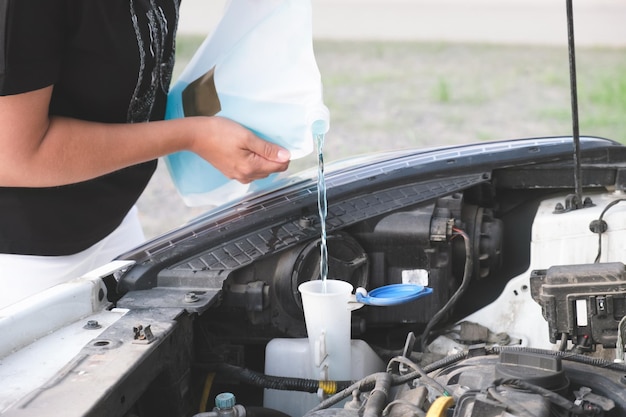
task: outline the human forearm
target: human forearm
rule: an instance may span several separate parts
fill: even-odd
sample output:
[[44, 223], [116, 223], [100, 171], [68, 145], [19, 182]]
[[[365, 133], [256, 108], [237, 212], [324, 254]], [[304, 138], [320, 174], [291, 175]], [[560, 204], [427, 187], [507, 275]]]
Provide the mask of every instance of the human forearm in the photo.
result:
[[19, 151], [6, 156], [0, 169], [0, 183], [4, 186], [40, 187], [61, 185], [83, 181], [162, 156], [168, 153], [190, 148], [191, 135], [185, 133], [186, 129], [190, 130], [188, 121], [155, 122], [132, 124], [104, 124], [59, 117], [53, 117], [39, 139], [29, 146], [21, 146]]
[[2, 97], [0, 101], [0, 176], [0, 186], [39, 187], [63, 185], [87, 180], [129, 166], [157, 158], [176, 151], [189, 150], [197, 153], [217, 167], [228, 177], [247, 182], [287, 168], [289, 156], [284, 150], [259, 139], [248, 130], [229, 120], [217, 117], [197, 117], [155, 122], [128, 124], [108, 124], [91, 122], [68, 118], [47, 116], [47, 102], [51, 89], [44, 89], [17, 97]]

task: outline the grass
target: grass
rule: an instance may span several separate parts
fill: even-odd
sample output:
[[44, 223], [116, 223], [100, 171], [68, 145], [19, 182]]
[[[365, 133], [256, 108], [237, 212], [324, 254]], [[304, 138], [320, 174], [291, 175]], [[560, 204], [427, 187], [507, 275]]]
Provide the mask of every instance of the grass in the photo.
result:
[[581, 107], [582, 113], [582, 123], [589, 128], [604, 134], [609, 134], [615, 131], [622, 133], [618, 137], [623, 143], [626, 139], [626, 101], [626, 75], [622, 66], [621, 71], [607, 68], [602, 69], [592, 78], [587, 86], [581, 87], [580, 95], [583, 100]]
[[448, 103], [451, 101], [450, 92], [450, 88], [448, 83], [445, 78], [439, 77], [433, 96], [434, 100], [439, 103]]

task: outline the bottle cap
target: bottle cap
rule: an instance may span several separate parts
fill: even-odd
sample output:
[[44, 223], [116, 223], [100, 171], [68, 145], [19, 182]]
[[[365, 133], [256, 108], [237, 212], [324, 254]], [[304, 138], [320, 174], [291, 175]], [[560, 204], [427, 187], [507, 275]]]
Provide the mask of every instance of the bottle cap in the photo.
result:
[[222, 393], [217, 395], [215, 399], [215, 402], [216, 408], [221, 409], [227, 409], [232, 408], [236, 405], [236, 400], [234, 394], [226, 392], [227, 393]]
[[425, 287], [414, 284], [392, 284], [374, 289], [368, 293], [362, 288], [358, 288], [356, 292], [356, 301], [365, 305], [382, 306], [388, 306], [400, 304], [414, 300], [430, 294], [433, 292], [432, 288]]
[[308, 123], [311, 127], [312, 133], [317, 135], [324, 134], [328, 132], [330, 123], [329, 120], [329, 111], [327, 107], [323, 105], [319, 105], [312, 109], [307, 115], [307, 119]]

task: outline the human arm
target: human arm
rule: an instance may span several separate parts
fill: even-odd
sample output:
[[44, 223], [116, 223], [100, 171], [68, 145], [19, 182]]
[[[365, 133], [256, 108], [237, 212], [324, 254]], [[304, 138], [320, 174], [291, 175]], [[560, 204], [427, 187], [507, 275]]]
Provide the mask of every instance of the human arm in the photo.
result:
[[227, 177], [245, 183], [288, 169], [289, 153], [285, 149], [260, 139], [247, 129], [228, 119], [217, 117], [191, 117], [173, 120], [126, 124], [97, 123], [56, 116], [49, 117], [48, 112], [53, 86], [25, 93], [0, 97], [0, 186], [11, 187], [45, 187], [69, 184], [86, 180], [178, 151], [188, 150], [196, 153], [211, 163]]

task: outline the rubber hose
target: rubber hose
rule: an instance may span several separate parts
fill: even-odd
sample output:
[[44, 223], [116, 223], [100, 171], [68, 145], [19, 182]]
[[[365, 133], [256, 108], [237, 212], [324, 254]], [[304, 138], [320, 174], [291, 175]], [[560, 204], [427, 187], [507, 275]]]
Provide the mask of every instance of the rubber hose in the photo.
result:
[[454, 355], [448, 356], [423, 367], [423, 370], [428, 373], [443, 368], [460, 361], [466, 359], [468, 356], [468, 352], [461, 352]]
[[501, 347], [495, 346], [490, 349], [495, 353], [499, 353], [505, 351], [519, 351], [537, 354], [541, 354], [559, 357], [564, 360], [595, 366], [618, 371], [622, 372], [626, 372], [626, 364], [610, 362], [604, 359], [585, 356], [577, 354], [573, 354], [569, 352], [548, 350], [536, 348], [522, 347]]
[[388, 395], [391, 384], [392, 377], [391, 374], [385, 373], [378, 373], [376, 379], [375, 385], [367, 401], [363, 415], [363, 417], [377, 417], [381, 416], [382, 411], [387, 403]]
[[[226, 374], [244, 383], [263, 388], [290, 391], [295, 391], [312, 393], [316, 393], [320, 387], [320, 381], [312, 379], [295, 378], [266, 375], [244, 368], [224, 363], [220, 363], [209, 367], [217, 372]], [[334, 381], [337, 387], [335, 391], [339, 391], [351, 385], [353, 381]]]
[[[448, 366], [465, 359], [469, 356], [467, 352], [461, 352], [452, 356], [448, 356], [438, 361], [432, 363], [424, 367], [422, 371], [426, 373], [429, 373], [434, 371]], [[408, 382], [421, 377], [421, 375], [417, 370], [408, 374], [400, 376], [395, 375], [392, 384], [394, 386], [401, 385]]]

